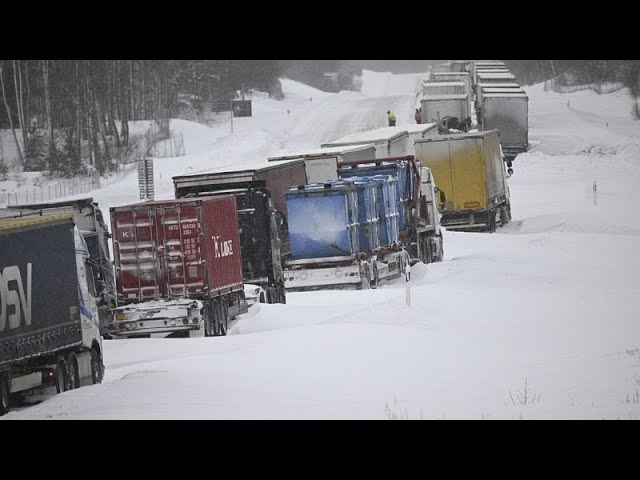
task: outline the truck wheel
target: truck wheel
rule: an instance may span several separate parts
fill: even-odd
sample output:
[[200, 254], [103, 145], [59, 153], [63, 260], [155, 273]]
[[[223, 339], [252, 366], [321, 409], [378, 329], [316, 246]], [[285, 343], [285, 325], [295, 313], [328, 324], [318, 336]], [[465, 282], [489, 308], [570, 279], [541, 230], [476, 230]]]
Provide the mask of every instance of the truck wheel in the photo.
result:
[[374, 260], [372, 271], [372, 279], [370, 283], [370, 288], [373, 289], [377, 289], [379, 280], [378, 277], [378, 272], [377, 265]]
[[213, 336], [219, 336], [220, 311], [219, 303], [217, 300], [213, 300], [211, 309], [212, 313], [212, 332]]
[[371, 275], [370, 271], [369, 266], [368, 264], [364, 264], [363, 271], [361, 277], [361, 289], [366, 290], [370, 289], [371, 279]]
[[104, 373], [104, 369], [102, 364], [102, 360], [98, 350], [94, 346], [91, 350], [91, 367], [92, 383], [94, 384], [101, 383], [103, 379]]
[[284, 286], [285, 285], [279, 285], [277, 288], [277, 290], [279, 298], [279, 303], [284, 304], [286, 304], [286, 290]]
[[494, 233], [496, 230], [496, 211], [492, 209], [488, 213], [488, 229], [490, 233]]
[[58, 394], [62, 393], [69, 390], [69, 380], [67, 364], [63, 357], [59, 357], [56, 363], [55, 372], [55, 376], [56, 390]]
[[501, 207], [501, 221], [502, 225], [505, 225], [510, 222], [511, 218], [510, 211], [510, 206], [506, 205]]
[[8, 371], [4, 373], [0, 373], [0, 416], [8, 413], [10, 406], [10, 398], [11, 394], [10, 389], [10, 376]]
[[205, 307], [203, 310], [203, 317], [204, 329], [205, 337], [209, 337], [212, 336], [212, 324], [211, 315], [212, 317], [211, 309], [209, 305], [205, 305]]
[[224, 298], [221, 303], [221, 310], [220, 335], [225, 336], [227, 335], [229, 315], [229, 310], [227, 301]]
[[69, 388], [70, 390], [79, 388], [80, 386], [79, 368], [77, 358], [75, 353], [70, 353], [67, 360], [69, 379]]

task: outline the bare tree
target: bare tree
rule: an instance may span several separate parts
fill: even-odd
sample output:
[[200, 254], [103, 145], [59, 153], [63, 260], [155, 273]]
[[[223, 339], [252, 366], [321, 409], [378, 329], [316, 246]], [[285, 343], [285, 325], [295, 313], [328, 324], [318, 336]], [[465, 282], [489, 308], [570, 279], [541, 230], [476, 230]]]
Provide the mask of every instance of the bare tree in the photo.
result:
[[9, 122], [11, 128], [19, 158], [21, 164], [24, 165], [24, 158], [18, 140], [13, 123], [12, 117], [11, 110], [7, 101], [6, 92], [3, 75], [3, 60], [0, 60], [0, 84], [1, 86], [3, 99]]

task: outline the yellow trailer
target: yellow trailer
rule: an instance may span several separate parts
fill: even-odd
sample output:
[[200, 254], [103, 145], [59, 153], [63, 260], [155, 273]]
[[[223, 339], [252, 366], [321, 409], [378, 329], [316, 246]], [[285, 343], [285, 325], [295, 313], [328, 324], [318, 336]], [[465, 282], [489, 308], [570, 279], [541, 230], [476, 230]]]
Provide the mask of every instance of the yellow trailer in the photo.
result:
[[495, 231], [497, 225], [503, 226], [511, 220], [509, 192], [498, 130], [492, 130], [472, 133], [439, 135], [415, 141], [416, 158], [425, 166], [430, 168], [439, 191], [438, 200], [438, 210], [442, 215], [441, 224], [451, 230], [482, 230]]

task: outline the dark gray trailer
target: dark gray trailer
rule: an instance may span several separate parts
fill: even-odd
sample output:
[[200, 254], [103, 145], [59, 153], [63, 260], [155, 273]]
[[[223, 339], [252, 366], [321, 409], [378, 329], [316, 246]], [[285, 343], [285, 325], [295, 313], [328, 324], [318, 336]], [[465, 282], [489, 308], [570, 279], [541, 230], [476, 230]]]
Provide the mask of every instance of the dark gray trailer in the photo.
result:
[[243, 268], [243, 280], [245, 284], [258, 285], [264, 290], [264, 298], [258, 298], [263, 303], [286, 303], [282, 259], [282, 255], [287, 249], [281, 239], [281, 226], [284, 222], [282, 215], [274, 207], [270, 191], [266, 186], [266, 180], [253, 180], [247, 179], [256, 175], [235, 176], [230, 173], [206, 174], [173, 177], [176, 198], [225, 195], [233, 194], [236, 198], [237, 211], [240, 230], [240, 244]]
[[0, 220], [0, 415], [8, 412], [13, 396], [22, 395], [39, 388], [54, 385], [58, 393], [101, 381], [104, 369], [96, 299], [97, 294], [91, 276], [86, 273], [89, 257], [86, 244], [74, 225], [72, 217], [61, 215], [13, 217], [2, 214]]
[[92, 197], [80, 199], [36, 204], [10, 206], [8, 209], [21, 216], [60, 214], [73, 216], [75, 224], [88, 246], [90, 257], [90, 271], [96, 284], [100, 298], [98, 305], [100, 321], [100, 328], [102, 335], [106, 338], [111, 338], [109, 328], [112, 318], [109, 309], [116, 308], [117, 298], [114, 272], [108, 244], [111, 236], [99, 206]]
[[518, 154], [526, 152], [529, 148], [528, 137], [528, 97], [525, 92], [511, 93], [505, 92], [501, 93], [484, 93], [478, 120], [480, 130], [485, 131], [497, 129], [500, 134], [500, 141], [507, 166], [511, 169], [513, 161]]

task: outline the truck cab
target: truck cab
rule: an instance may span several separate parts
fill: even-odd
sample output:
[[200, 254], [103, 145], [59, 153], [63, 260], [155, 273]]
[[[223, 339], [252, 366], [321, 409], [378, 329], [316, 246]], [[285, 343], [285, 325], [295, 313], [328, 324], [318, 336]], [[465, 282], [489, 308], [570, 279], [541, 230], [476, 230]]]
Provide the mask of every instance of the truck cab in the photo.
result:
[[14, 313], [0, 324], [0, 415], [7, 412], [12, 401], [18, 396], [54, 390], [59, 393], [72, 389], [101, 382], [104, 374], [100, 325], [97, 301], [99, 297], [91, 270], [89, 248], [70, 215], [11, 215], [0, 211], [0, 280], [5, 283], [4, 289], [6, 294], [0, 299], [4, 313], [11, 305]]
[[112, 318], [110, 310], [116, 307], [117, 299], [115, 280], [108, 244], [111, 237], [98, 203], [89, 197], [81, 199], [66, 201], [36, 204], [10, 206], [8, 208], [21, 216], [30, 215], [62, 214], [73, 216], [76, 227], [83, 237], [88, 252], [87, 271], [92, 277], [89, 281], [95, 285], [100, 323], [101, 334], [106, 338], [111, 338], [109, 327]]

